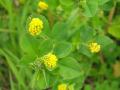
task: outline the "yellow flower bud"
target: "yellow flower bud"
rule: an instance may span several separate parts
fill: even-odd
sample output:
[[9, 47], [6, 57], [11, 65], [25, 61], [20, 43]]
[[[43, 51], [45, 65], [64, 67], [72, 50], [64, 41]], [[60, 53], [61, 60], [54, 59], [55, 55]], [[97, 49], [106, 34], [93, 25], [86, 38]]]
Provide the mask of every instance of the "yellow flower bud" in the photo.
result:
[[41, 0], [38, 4], [39, 8], [43, 10], [47, 10], [48, 8], [48, 4], [42, 1]]
[[89, 48], [92, 53], [98, 53], [99, 52], [101, 48], [99, 44], [94, 42], [93, 42], [89, 44]]
[[46, 67], [46, 68], [50, 69], [50, 70], [55, 68], [57, 65], [58, 58], [56, 57], [57, 56], [51, 53], [48, 54], [43, 57], [44, 64]]
[[33, 18], [29, 24], [29, 33], [33, 36], [39, 35], [40, 34], [42, 29], [43, 29], [43, 24], [42, 20], [41, 20], [38, 18]]
[[58, 86], [58, 90], [67, 90], [67, 84], [61, 84], [59, 85]]

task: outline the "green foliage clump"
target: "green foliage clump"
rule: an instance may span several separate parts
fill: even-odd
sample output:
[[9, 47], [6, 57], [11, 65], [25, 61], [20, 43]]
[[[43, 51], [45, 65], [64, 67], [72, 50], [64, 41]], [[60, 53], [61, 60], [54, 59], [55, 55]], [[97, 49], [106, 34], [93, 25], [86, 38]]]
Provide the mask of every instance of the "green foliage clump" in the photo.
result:
[[47, 90], [119, 90], [120, 80], [120, 33], [120, 11], [120, 0], [33, 0], [0, 0], [0, 43], [0, 66], [2, 66], [0, 69], [0, 90]]

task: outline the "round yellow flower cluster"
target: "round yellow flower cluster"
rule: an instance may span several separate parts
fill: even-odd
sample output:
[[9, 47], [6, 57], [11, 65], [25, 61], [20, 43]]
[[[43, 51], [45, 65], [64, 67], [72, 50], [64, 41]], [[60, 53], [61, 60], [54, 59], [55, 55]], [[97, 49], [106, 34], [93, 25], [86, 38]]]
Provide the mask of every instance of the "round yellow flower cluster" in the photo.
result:
[[43, 57], [44, 64], [46, 67], [46, 68], [50, 69], [54, 69], [57, 65], [58, 58], [56, 57], [57, 56], [51, 53], [48, 54]]
[[101, 47], [98, 43], [94, 42], [93, 42], [89, 44], [89, 48], [92, 53], [98, 53], [100, 51]]
[[39, 8], [42, 10], [47, 10], [48, 8], [48, 4], [42, 1], [41, 0], [38, 4]]
[[29, 33], [33, 36], [39, 35], [40, 34], [42, 29], [43, 29], [43, 24], [42, 20], [41, 20], [38, 18], [33, 18], [29, 24]]
[[58, 86], [58, 90], [67, 90], [67, 84], [61, 84], [59, 85]]

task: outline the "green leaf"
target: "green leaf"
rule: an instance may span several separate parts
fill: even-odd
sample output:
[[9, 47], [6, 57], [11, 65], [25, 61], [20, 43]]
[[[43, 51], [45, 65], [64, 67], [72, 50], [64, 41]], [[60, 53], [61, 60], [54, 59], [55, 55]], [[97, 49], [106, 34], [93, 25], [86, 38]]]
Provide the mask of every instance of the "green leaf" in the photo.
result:
[[94, 31], [91, 27], [87, 26], [84, 26], [80, 28], [80, 37], [81, 41], [86, 42], [87, 42], [91, 40], [92, 40], [96, 33], [95, 30]]
[[61, 4], [68, 7], [73, 5], [73, 0], [59, 0]]
[[89, 85], [85, 85], [85, 90], [91, 90], [91, 86]]
[[107, 82], [109, 81], [105, 81], [102, 83], [98, 83], [96, 84], [96, 88], [94, 89], [99, 90], [112, 90], [110, 87], [109, 83]]
[[52, 38], [56, 40], [62, 40], [62, 41], [67, 39], [68, 35], [66, 28], [67, 27], [65, 23], [59, 22], [57, 22], [54, 26], [52, 30], [51, 37]]
[[109, 1], [110, 0], [98, 0], [99, 5], [103, 5]]
[[[45, 89], [47, 88], [46, 84], [46, 80], [47, 80], [49, 79], [45, 76], [44, 78], [44, 75], [42, 71], [36, 71], [32, 78], [31, 83], [32, 88], [37, 88], [35, 89], [39, 88], [40, 90]], [[45, 80], [45, 78], [46, 78], [46, 79]], [[39, 87], [36, 87], [37, 86]]]
[[109, 0], [109, 2], [103, 4], [105, 5], [102, 5], [102, 9], [105, 11], [110, 11], [111, 9], [112, 8], [113, 8], [115, 4], [114, 0]]
[[43, 28], [42, 33], [43, 33], [49, 37], [49, 36], [51, 33], [51, 31], [49, 23], [45, 16], [39, 15], [41, 16], [37, 16], [43, 21], [44, 25], [43, 23]]
[[[79, 71], [81, 67], [80, 68], [80, 64], [77, 62], [78, 61], [71, 57], [67, 57], [62, 59], [58, 62], [61, 64], [65, 66], [70, 67]], [[74, 67], [74, 65], [75, 65], [75, 66]]]
[[36, 58], [36, 56], [32, 55], [25, 55], [21, 58], [20, 65], [27, 66], [28, 66], [32, 61], [33, 63]]
[[79, 71], [81, 70], [77, 70], [80, 68], [79, 64], [74, 60], [76, 59], [70, 58], [66, 58], [62, 60], [60, 60], [60, 66], [59, 64], [60, 71], [59, 69], [60, 74], [63, 78], [65, 80], [73, 79], [81, 75], [82, 74], [84, 73]]
[[68, 89], [71, 90], [76, 90], [74, 88], [74, 84], [72, 84], [68, 86]]
[[49, 53], [52, 52], [53, 48], [53, 41], [50, 39], [43, 41], [39, 47], [39, 50], [40, 54], [39, 55], [41, 56]]
[[96, 0], [86, 0], [86, 2], [83, 6], [84, 8], [84, 12], [85, 16], [90, 17], [95, 16], [96, 12], [97, 14], [98, 8], [98, 1]]
[[78, 52], [90, 58], [94, 55], [90, 52], [90, 51], [88, 47], [88, 46], [81, 44], [80, 43]]
[[48, 73], [44, 70], [45, 71], [41, 70], [43, 71], [39, 73], [38, 81], [38, 85], [40, 89], [45, 89], [50, 87], [50, 77]]
[[20, 46], [21, 48], [24, 52], [29, 54], [30, 55], [34, 55], [39, 54], [39, 48], [38, 50], [39, 45], [43, 40], [42, 39], [38, 39], [35, 37], [30, 36], [25, 34], [26, 35], [21, 35], [20, 40]]
[[[11, 72], [9, 78], [10, 76], [10, 82], [11, 90], [15, 90], [15, 84], [12, 78]], [[0, 88], [0, 90], [1, 90], [1, 89]]]
[[80, 74], [81, 73], [69, 67], [61, 66], [60, 67], [60, 74], [63, 78], [64, 80], [73, 79], [79, 76]]
[[72, 45], [70, 43], [66, 42], [58, 42], [60, 43], [56, 43], [54, 49], [54, 53], [60, 58], [61, 58], [65, 57], [71, 53], [72, 49]]
[[120, 18], [116, 18], [115, 22], [114, 20], [111, 26], [109, 28], [108, 33], [115, 37], [116, 38], [120, 39]]
[[4, 55], [6, 59], [10, 69], [14, 75], [17, 81], [19, 82], [17, 83], [23, 86], [25, 86], [24, 81], [25, 80], [21, 77], [19, 72], [17, 68], [16, 69], [16, 64], [12, 62], [12, 59], [14, 58], [9, 57], [9, 55], [2, 50], [0, 48], [0, 54]]
[[85, 58], [85, 57], [81, 59], [83, 60], [79, 63], [81, 67], [81, 70], [79, 70], [81, 74], [82, 73], [80, 76], [72, 80], [72, 82], [75, 82], [75, 90], [81, 90], [83, 86], [83, 84], [87, 77], [90, 75], [91, 67], [93, 64], [91, 60], [87, 58]]
[[104, 48], [109, 45], [113, 43], [112, 39], [111, 39], [108, 37], [104, 35], [100, 35], [96, 37], [96, 43], [97, 41], [99, 45], [100, 44], [102, 48]]
[[56, 8], [59, 4], [59, 0], [45, 0], [48, 2], [49, 8], [53, 10], [56, 9]]

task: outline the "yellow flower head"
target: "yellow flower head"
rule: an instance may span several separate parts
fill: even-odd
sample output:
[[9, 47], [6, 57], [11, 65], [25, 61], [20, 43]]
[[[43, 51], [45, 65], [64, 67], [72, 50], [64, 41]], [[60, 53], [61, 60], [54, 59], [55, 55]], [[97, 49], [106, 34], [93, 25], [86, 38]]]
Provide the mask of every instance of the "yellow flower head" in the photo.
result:
[[38, 4], [39, 8], [43, 10], [47, 10], [48, 8], [48, 4], [42, 1], [41, 0]]
[[96, 53], [100, 51], [101, 48], [99, 44], [94, 42], [93, 42], [89, 44], [89, 48], [92, 53]]
[[57, 56], [51, 53], [48, 54], [43, 57], [44, 65], [49, 69], [54, 69], [57, 65], [58, 58], [56, 57]]
[[67, 90], [67, 84], [61, 84], [59, 85], [58, 86], [58, 90]]
[[29, 33], [33, 36], [39, 35], [40, 34], [42, 29], [43, 29], [43, 22], [38, 18], [33, 18], [29, 24]]

